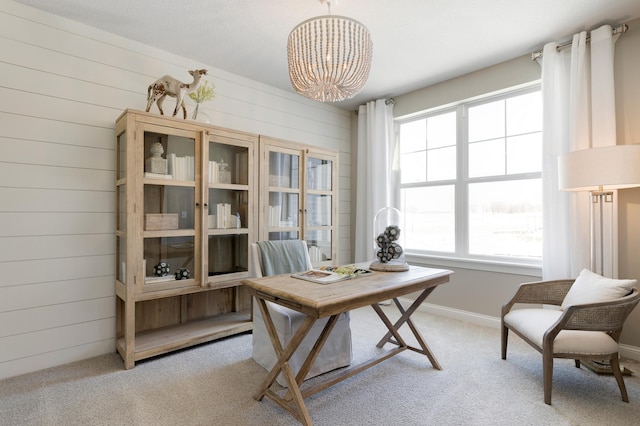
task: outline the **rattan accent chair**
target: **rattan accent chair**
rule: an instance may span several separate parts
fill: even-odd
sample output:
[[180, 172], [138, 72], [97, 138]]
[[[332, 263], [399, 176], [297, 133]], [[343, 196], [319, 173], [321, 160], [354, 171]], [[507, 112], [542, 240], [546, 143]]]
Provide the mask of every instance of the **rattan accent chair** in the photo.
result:
[[[566, 280], [544, 281], [521, 284], [514, 296], [502, 308], [501, 319], [502, 343], [501, 341], [502, 359], [506, 359], [508, 334], [509, 329], [542, 354], [543, 374], [544, 402], [550, 406], [553, 374], [553, 358], [563, 358], [574, 359], [576, 368], [580, 368], [580, 360], [608, 361], [618, 385], [623, 401], [628, 402], [628, 397], [619, 364], [619, 340], [625, 320], [640, 300], [640, 292], [634, 287], [621, 294], [627, 294], [613, 300], [564, 306], [566, 297], [576, 280]], [[535, 304], [539, 307], [531, 308], [512, 309], [517, 304]], [[539, 305], [556, 305], [559, 309], [547, 308]]]

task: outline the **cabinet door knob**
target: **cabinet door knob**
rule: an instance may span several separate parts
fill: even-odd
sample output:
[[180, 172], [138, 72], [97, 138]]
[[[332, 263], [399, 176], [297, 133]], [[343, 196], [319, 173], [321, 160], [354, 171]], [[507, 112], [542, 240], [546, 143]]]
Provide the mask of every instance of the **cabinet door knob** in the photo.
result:
[[204, 207], [208, 207], [208, 203], [204, 203]]
[[200, 207], [200, 203], [198, 202], [196, 202], [195, 205], [196, 207]]

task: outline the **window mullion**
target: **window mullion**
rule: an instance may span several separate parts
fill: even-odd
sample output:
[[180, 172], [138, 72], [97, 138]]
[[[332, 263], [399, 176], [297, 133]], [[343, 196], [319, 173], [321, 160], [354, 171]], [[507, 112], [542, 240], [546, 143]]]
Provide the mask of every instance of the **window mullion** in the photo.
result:
[[465, 105], [459, 105], [455, 114], [457, 118], [456, 122], [457, 128], [456, 132], [457, 138], [457, 149], [460, 154], [457, 157], [457, 170], [455, 208], [456, 234], [455, 238], [456, 254], [458, 256], [466, 257], [468, 254], [468, 186], [467, 178], [468, 174], [468, 129], [467, 110]]

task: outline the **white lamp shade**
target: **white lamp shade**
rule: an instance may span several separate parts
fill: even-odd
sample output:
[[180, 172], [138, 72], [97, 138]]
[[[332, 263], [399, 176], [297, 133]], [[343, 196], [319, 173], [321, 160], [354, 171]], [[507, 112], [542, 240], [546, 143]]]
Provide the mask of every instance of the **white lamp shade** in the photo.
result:
[[617, 145], [574, 151], [558, 156], [558, 182], [560, 190], [573, 191], [608, 190], [636, 187], [640, 186], [640, 144], [632, 144], [628, 145]]

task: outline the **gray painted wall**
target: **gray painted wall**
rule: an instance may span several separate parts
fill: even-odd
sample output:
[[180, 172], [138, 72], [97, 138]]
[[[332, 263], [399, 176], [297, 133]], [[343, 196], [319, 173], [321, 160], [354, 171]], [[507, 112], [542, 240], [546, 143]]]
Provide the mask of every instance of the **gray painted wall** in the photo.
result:
[[[406, 116], [431, 108], [511, 87], [529, 83], [540, 79], [540, 66], [530, 59], [530, 53], [512, 60], [394, 98], [396, 102], [393, 113], [397, 117]], [[533, 272], [525, 275], [477, 270], [470, 268], [447, 268], [455, 271], [450, 283], [439, 288], [426, 301], [441, 308], [466, 311], [471, 317], [475, 314], [499, 318], [501, 306], [515, 291], [519, 283], [541, 279]], [[616, 42], [615, 57], [615, 73], [618, 144], [640, 143], [640, 43], [640, 19], [628, 23], [630, 29]], [[634, 278], [640, 280], [640, 188], [619, 190], [619, 277]], [[623, 356], [640, 359], [640, 309], [635, 309], [628, 319], [621, 339]], [[428, 261], [433, 267], [445, 267], [433, 261]]]

